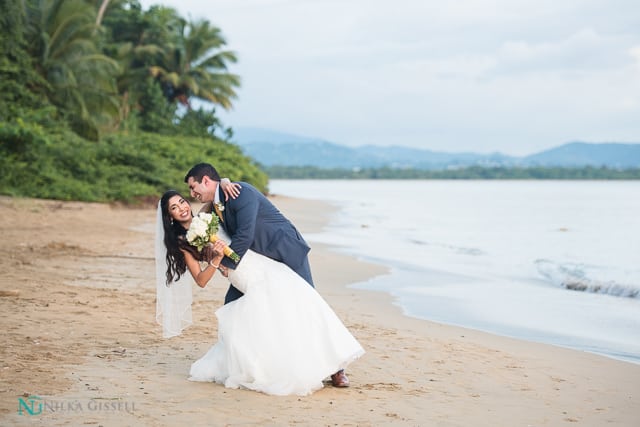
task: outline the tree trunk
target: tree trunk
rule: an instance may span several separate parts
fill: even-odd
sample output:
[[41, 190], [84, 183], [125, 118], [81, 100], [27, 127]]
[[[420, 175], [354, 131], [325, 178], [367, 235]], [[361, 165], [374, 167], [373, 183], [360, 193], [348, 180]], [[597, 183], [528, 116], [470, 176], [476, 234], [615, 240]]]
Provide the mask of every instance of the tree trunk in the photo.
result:
[[102, 0], [102, 3], [99, 9], [96, 20], [96, 27], [99, 27], [103, 18], [105, 12], [108, 6], [108, 4], [110, 0]]

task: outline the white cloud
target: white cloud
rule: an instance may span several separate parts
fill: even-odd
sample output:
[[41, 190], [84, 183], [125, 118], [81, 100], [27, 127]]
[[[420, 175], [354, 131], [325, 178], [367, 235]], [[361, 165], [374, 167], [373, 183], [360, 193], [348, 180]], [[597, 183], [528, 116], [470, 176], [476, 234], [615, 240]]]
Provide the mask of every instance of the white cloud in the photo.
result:
[[624, 40], [620, 40], [615, 36], [603, 36], [590, 28], [580, 30], [564, 39], [547, 41], [540, 43], [531, 43], [524, 41], [505, 41], [496, 54], [496, 72], [501, 73], [519, 72], [528, 73], [543, 71], [564, 71], [569, 70], [580, 72], [602, 68], [616, 69], [629, 63], [629, 59], [623, 50]]
[[640, 71], [640, 45], [636, 45], [638, 46], [633, 46], [628, 49], [628, 53], [631, 58], [635, 61], [635, 65]]
[[[637, 25], [640, 3], [634, 0], [462, 0], [446, 2], [430, 0], [346, 0], [342, 1], [298, 0], [162, 0], [163, 4], [174, 5], [184, 16], [205, 17], [221, 28], [241, 61], [232, 70], [241, 75], [244, 83], [234, 110], [222, 118], [233, 126], [259, 126], [356, 145], [367, 143], [408, 145], [437, 150], [501, 151], [512, 154], [526, 154], [572, 140], [640, 142], [640, 29]], [[142, 1], [145, 6], [156, 1]]]

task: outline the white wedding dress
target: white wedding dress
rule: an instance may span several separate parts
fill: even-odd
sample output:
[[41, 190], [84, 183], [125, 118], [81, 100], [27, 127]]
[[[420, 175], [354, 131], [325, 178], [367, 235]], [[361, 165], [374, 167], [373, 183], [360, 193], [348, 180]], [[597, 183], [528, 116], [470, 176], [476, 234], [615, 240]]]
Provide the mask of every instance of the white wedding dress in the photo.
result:
[[273, 395], [307, 395], [322, 387], [325, 379], [364, 354], [364, 350], [316, 290], [286, 265], [249, 250], [243, 257], [235, 270], [229, 270], [229, 281], [245, 295], [219, 308], [216, 312], [218, 323], [218, 342], [201, 358], [192, 364], [189, 379], [193, 381], [215, 381], [231, 388], [245, 388]]

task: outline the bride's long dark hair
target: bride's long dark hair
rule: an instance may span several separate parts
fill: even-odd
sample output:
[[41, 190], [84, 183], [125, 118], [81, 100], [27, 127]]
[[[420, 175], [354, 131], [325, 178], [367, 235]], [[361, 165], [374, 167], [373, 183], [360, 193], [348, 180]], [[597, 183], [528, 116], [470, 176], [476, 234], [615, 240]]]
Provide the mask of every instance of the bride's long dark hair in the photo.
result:
[[186, 240], [186, 231], [182, 225], [177, 221], [173, 221], [170, 215], [168, 203], [172, 197], [177, 196], [184, 198], [177, 190], [168, 190], [162, 196], [160, 202], [164, 235], [164, 243], [167, 251], [166, 260], [167, 265], [166, 278], [167, 285], [174, 281], [178, 281], [182, 275], [186, 272], [186, 263], [184, 255], [181, 249], [190, 252], [195, 258], [199, 260], [201, 256], [194, 247], [188, 244]]

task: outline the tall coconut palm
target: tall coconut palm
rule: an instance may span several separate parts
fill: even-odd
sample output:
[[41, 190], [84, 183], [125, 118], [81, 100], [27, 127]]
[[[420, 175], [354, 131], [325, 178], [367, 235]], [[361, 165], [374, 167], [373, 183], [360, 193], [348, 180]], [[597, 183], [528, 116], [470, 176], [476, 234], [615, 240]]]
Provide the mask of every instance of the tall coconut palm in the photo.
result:
[[96, 13], [95, 6], [84, 0], [27, 0], [28, 41], [37, 70], [50, 84], [49, 99], [63, 111], [70, 119], [74, 128], [83, 136], [98, 139], [100, 131], [114, 126], [118, 120], [118, 101], [115, 80], [119, 68], [117, 62], [99, 52], [96, 42]]
[[235, 53], [223, 49], [226, 43], [220, 29], [212, 25], [205, 20], [188, 23], [183, 29], [177, 40], [164, 48], [164, 52], [158, 65], [150, 67], [151, 74], [162, 83], [165, 94], [170, 101], [177, 101], [190, 108], [189, 98], [193, 97], [213, 103], [227, 109], [231, 108], [233, 99], [237, 97], [235, 90], [240, 84], [240, 77], [227, 71], [227, 64], [237, 62]]
[[[117, 88], [121, 98], [120, 114], [123, 121], [121, 126], [128, 128], [131, 124], [129, 120], [131, 111], [146, 113], [142, 110], [150, 104], [144, 98], [148, 96], [149, 86], [157, 84], [150, 77], [149, 67], [157, 63], [162, 56], [164, 51], [163, 47], [172, 43], [177, 37], [185, 23], [175, 10], [160, 6], [154, 6], [147, 12], [143, 12], [139, 3], [133, 0], [111, 0], [102, 22], [105, 33], [105, 43], [103, 47], [106, 54], [119, 62], [121, 70], [117, 80]], [[170, 125], [172, 121], [172, 116], [165, 119]], [[153, 102], [163, 101], [162, 96]], [[164, 111], [163, 105], [158, 105], [159, 109]], [[137, 126], [135, 118], [132, 126]], [[107, 0], [102, 0], [102, 5]]]
[[109, 4], [110, 0], [100, 0], [100, 5], [97, 13], [96, 20], [96, 28], [98, 28], [101, 24], [103, 18]]

